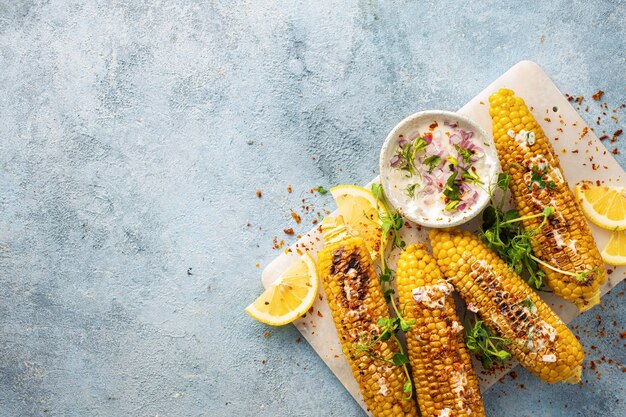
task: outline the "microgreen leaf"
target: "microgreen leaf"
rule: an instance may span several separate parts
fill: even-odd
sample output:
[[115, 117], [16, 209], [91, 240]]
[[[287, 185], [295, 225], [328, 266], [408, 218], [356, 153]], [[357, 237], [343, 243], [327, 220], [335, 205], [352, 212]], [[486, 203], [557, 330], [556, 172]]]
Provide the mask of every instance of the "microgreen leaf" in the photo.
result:
[[499, 173], [497, 181], [497, 187], [501, 189], [502, 191], [506, 191], [507, 190], [510, 183], [510, 177], [508, 174], [504, 173]]
[[466, 325], [466, 344], [469, 350], [479, 356], [485, 369], [491, 369], [493, 363], [500, 363], [512, 356], [503, 348], [512, 342], [510, 340], [502, 338], [496, 336], [484, 326], [482, 320], [477, 320]]
[[322, 195], [324, 195], [328, 193], [328, 190], [327, 190], [322, 186], [321, 185], [317, 187], [317, 192]]
[[407, 320], [401, 319], [400, 322], [400, 327], [403, 332], [406, 332], [412, 328], [415, 324], [416, 323], [416, 319]]
[[406, 355], [402, 353], [399, 353], [395, 352], [393, 356], [393, 363], [398, 366], [404, 365], [409, 363], [409, 361]]
[[412, 383], [410, 379], [406, 381], [403, 388], [403, 392], [406, 393], [411, 393], [412, 389]]

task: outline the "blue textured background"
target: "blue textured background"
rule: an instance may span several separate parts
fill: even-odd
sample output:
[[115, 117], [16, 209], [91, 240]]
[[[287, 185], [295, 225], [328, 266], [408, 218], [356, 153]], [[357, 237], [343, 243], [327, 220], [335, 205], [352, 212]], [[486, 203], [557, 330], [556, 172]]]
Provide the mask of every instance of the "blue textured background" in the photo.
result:
[[[626, 7], [624, 1], [588, 1], [470, 2], [392, 2], [140, 1], [63, 2], [0, 0], [0, 416], [359, 416], [363, 413], [306, 342], [297, 343], [298, 333], [291, 325], [273, 330], [248, 318], [242, 309], [261, 292], [260, 270], [280, 252], [272, 249], [272, 237], [286, 238], [281, 229], [293, 226], [298, 234], [309, 229], [314, 215], [307, 215], [299, 226], [291, 220], [289, 208], [298, 209], [300, 199], [332, 208], [331, 198], [308, 194], [311, 186], [366, 182], [375, 175], [378, 150], [389, 129], [402, 117], [417, 110], [436, 108], [456, 110], [516, 62], [526, 58], [540, 63], [563, 91], [588, 97], [601, 87], [611, 110], [625, 101]], [[522, 370], [485, 394], [489, 416], [623, 416], [625, 392], [624, 301], [622, 283], [597, 307], [575, 321], [574, 328], [588, 352], [583, 386], [548, 386]], [[594, 124], [600, 104], [587, 99], [590, 110], [582, 116], [594, 127], [612, 132], [622, 125], [603, 116], [601, 127]], [[624, 134], [617, 143], [624, 151], [618, 158], [625, 165]]]

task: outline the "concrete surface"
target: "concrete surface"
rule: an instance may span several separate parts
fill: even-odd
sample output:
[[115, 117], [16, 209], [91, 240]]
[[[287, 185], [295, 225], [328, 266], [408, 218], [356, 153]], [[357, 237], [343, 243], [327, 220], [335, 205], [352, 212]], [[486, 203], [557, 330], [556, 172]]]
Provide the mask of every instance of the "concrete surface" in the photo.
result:
[[[375, 174], [378, 149], [389, 129], [406, 114], [426, 108], [457, 109], [505, 70], [522, 59], [536, 60], [566, 93], [588, 97], [601, 88], [611, 109], [624, 102], [626, 9], [624, 1], [528, 1], [505, 5], [500, 2], [392, 2], [150, 1], [73, 2], [0, 0], [0, 416], [361, 416], [361, 410], [292, 326], [270, 329], [249, 319], [242, 309], [261, 292], [260, 268], [274, 258], [273, 237], [285, 238], [284, 227], [306, 232], [315, 214], [304, 215], [300, 226], [291, 221], [289, 208], [301, 212], [299, 199], [331, 208], [331, 197], [309, 195], [311, 186], [366, 182]], [[625, 390], [624, 303], [622, 283], [598, 307], [576, 320], [574, 328], [588, 351], [584, 386], [545, 385], [521, 370], [485, 395], [489, 416], [623, 416]], [[587, 99], [585, 119], [593, 124], [600, 110], [597, 102]], [[612, 132], [622, 125], [603, 116], [600, 128]], [[624, 134], [616, 144], [624, 150]]]

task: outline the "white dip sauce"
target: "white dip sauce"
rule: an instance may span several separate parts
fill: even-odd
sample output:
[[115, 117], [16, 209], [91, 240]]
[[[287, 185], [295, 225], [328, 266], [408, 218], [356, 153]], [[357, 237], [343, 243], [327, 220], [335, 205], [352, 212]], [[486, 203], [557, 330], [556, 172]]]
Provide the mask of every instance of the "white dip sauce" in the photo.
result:
[[425, 221], [446, 223], [472, 212], [476, 206], [482, 207], [490, 197], [488, 188], [491, 181], [490, 175], [497, 171], [498, 162], [494, 159], [491, 147], [482, 137], [475, 132], [448, 122], [442, 117], [429, 120], [398, 137], [392, 155], [383, 171], [388, 187], [386, 191], [392, 194], [397, 201], [401, 202], [402, 210], [408, 217]]

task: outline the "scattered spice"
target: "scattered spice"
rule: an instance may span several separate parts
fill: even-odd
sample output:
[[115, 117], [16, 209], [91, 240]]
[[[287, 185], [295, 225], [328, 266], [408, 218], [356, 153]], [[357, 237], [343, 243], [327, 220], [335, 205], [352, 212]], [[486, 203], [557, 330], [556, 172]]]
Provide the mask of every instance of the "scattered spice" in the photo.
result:
[[612, 154], [617, 155], [621, 154], [620, 153], [617, 147], [616, 147], [612, 150]]
[[292, 186], [289, 184], [287, 187], [287, 191], [288, 193], [292, 193]]
[[604, 93], [604, 91], [603, 90], [599, 90], [591, 97], [596, 101], [600, 100], [600, 99]]
[[580, 137], [581, 138], [585, 137], [588, 133], [589, 130], [587, 126], [585, 126], [582, 131]]
[[295, 220], [297, 224], [299, 224], [301, 223], [301, 219], [300, 215], [299, 215], [292, 210], [289, 211], [291, 211], [291, 215], [294, 220]]
[[268, 331], [266, 332], [262, 335], [266, 338], [270, 336], [270, 332]]
[[262, 196], [262, 191], [260, 190], [256, 190], [256, 194], [258, 198], [261, 198]]
[[294, 233], [294, 232], [293, 228], [288, 228], [283, 230], [285, 234], [289, 235], [293, 235]]
[[296, 344], [300, 344], [301, 342], [301, 338], [299, 337], [295, 340]]

